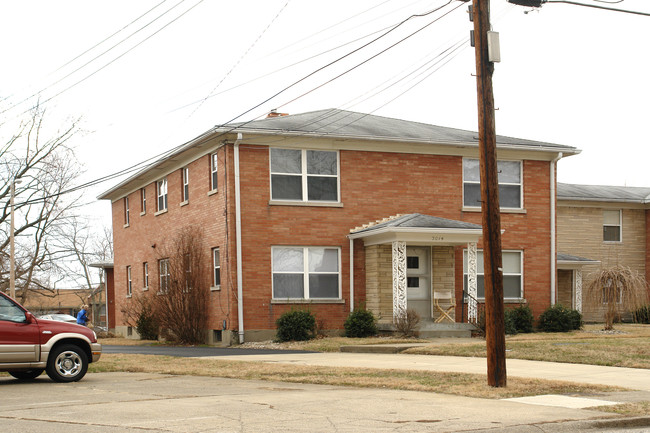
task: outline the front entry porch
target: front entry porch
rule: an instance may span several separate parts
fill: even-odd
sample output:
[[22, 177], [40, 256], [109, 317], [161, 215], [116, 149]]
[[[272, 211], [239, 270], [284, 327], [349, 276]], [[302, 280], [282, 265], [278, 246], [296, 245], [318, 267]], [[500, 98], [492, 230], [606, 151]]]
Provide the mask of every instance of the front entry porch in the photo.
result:
[[[394, 330], [394, 321], [408, 310], [415, 310], [420, 318], [419, 334], [423, 337], [469, 336], [474, 326], [461, 323], [456, 317], [454, 305], [463, 303], [462, 299], [456, 300], [456, 272], [463, 272], [456, 269], [456, 245], [466, 246], [468, 253], [468, 287], [471, 299], [476, 299], [477, 250], [476, 246], [482, 231], [479, 225], [419, 214], [397, 215], [383, 221], [353, 230], [349, 238], [354, 239], [363, 239], [365, 251], [366, 289], [366, 308], [376, 315], [380, 329], [386, 331]], [[477, 308], [476, 303], [469, 301], [468, 316], [471, 320], [476, 318]]]

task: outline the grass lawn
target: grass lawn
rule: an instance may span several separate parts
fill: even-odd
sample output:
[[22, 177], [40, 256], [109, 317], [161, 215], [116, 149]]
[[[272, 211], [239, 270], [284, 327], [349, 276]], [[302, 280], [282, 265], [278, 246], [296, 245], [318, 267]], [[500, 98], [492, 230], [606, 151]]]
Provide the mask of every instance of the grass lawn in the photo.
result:
[[[108, 372], [117, 371], [206, 376], [254, 380], [260, 380], [423, 391], [494, 399], [547, 394], [557, 394], [581, 396], [598, 394], [619, 390], [613, 387], [510, 377], [506, 388], [489, 387], [485, 376], [469, 374], [349, 368], [336, 368], [249, 362], [224, 361], [215, 359], [179, 358], [165, 356], [104, 354], [99, 363], [91, 364], [89, 372]], [[602, 326], [588, 325], [582, 330], [569, 333], [539, 333], [508, 336], [506, 340], [507, 357], [512, 358], [638, 368], [650, 368], [650, 325], [624, 325], [615, 326], [616, 332], [608, 334], [599, 332]], [[485, 357], [485, 341], [481, 339], [467, 343], [441, 343], [434, 340], [400, 339], [382, 337], [359, 339], [329, 337], [303, 342], [278, 343], [272, 342], [248, 343], [247, 347], [294, 349], [328, 352], [339, 351], [342, 345], [413, 343], [430, 343], [425, 346], [412, 348], [402, 353], [460, 356]], [[650, 402], [643, 401], [614, 406], [604, 406], [597, 409], [626, 416], [638, 416], [649, 415]], [[100, 340], [102, 344], [162, 344], [158, 342], [113, 338]]]
[[[618, 324], [615, 328], [616, 333], [610, 334], [598, 333], [603, 326], [597, 325], [587, 325], [583, 330], [566, 333], [544, 333], [522, 334], [506, 337], [506, 358], [611, 366], [650, 369], [650, 325]], [[403, 353], [479, 357], [486, 357], [485, 341], [479, 340], [475, 343], [431, 345], [409, 349]]]

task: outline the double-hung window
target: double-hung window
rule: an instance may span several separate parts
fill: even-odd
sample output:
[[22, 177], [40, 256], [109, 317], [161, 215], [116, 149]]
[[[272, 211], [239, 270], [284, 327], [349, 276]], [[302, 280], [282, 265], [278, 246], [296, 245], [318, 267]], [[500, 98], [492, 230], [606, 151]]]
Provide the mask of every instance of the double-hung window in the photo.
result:
[[169, 259], [162, 259], [158, 261], [159, 269], [159, 293], [167, 293], [169, 289], [170, 280], [169, 265]]
[[146, 190], [145, 188], [141, 188], [140, 190], [141, 196], [141, 214], [146, 214]]
[[182, 183], [183, 187], [182, 194], [182, 202], [184, 203], [189, 201], [189, 169], [190, 168], [186, 167], [181, 170], [182, 174]]
[[339, 202], [339, 167], [338, 152], [332, 151], [286, 149], [270, 148], [271, 199], [284, 201], [321, 202]]
[[149, 263], [145, 262], [143, 264], [143, 290], [148, 290], [149, 286], [149, 275], [148, 264]]
[[213, 264], [213, 282], [212, 287], [216, 289], [220, 288], [221, 277], [220, 272], [220, 253], [219, 248], [212, 248]]
[[168, 187], [167, 186], [167, 177], [157, 181], [157, 211], [159, 212], [167, 210], [168, 203], [167, 192]]
[[130, 198], [126, 197], [124, 199], [124, 225], [127, 226], [130, 224], [130, 216], [129, 199]]
[[[503, 277], [503, 293], [505, 299], [519, 300], [523, 298], [523, 268], [522, 261], [523, 255], [521, 251], [502, 251]], [[483, 250], [477, 251], [477, 299], [484, 299], [485, 295]], [[463, 259], [464, 290], [468, 291], [468, 259], [467, 252], [465, 249]]]
[[331, 247], [272, 247], [273, 299], [340, 299], [340, 249]]
[[622, 233], [621, 212], [620, 210], [604, 210], [603, 213], [603, 241], [608, 242], [621, 242], [622, 238], [621, 233]]
[[[513, 209], [521, 209], [523, 200], [522, 173], [522, 165], [521, 161], [505, 161], [497, 160], [499, 196], [500, 208]], [[468, 207], [481, 207], [480, 179], [479, 159], [464, 158], [463, 161], [463, 206]]]
[[211, 184], [210, 186], [212, 191], [216, 191], [218, 188], [218, 158], [217, 153], [215, 153], [210, 155], [211, 161], [210, 165], [211, 175]]
[[131, 266], [127, 266], [126, 268], [127, 282], [127, 297], [133, 296], [132, 295], [132, 277]]

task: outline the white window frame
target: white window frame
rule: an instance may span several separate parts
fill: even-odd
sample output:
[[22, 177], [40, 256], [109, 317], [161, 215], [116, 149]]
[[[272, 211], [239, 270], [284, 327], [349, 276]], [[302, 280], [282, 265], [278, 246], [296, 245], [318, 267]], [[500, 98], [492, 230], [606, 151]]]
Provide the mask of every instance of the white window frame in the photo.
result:
[[[214, 247], [216, 248], [212, 248], [212, 254], [213, 274], [212, 272], [213, 279], [213, 283], [212, 288], [215, 290], [219, 290], [221, 286], [220, 281], [221, 283], [221, 276], [220, 255], [220, 251], [219, 247]], [[217, 273], [220, 275], [217, 277]]]
[[143, 291], [147, 291], [149, 288], [149, 279], [148, 262], [143, 262]]
[[[167, 259], [162, 259], [158, 260], [159, 274], [158, 273], [159, 279], [159, 294], [164, 294], [168, 292], [169, 288], [170, 277], [169, 270], [169, 259], [165, 258]], [[165, 282], [163, 285], [163, 281]]]
[[[336, 301], [341, 299], [342, 293], [342, 282], [341, 259], [341, 248], [337, 246], [273, 246], [271, 252], [272, 288], [273, 300], [277, 301], [296, 300], [313, 300]], [[282, 271], [276, 273], [294, 273], [303, 275], [303, 296], [298, 298], [279, 298], [275, 297], [275, 286], [273, 277], [276, 272], [274, 270], [274, 251], [278, 249], [303, 249], [303, 269], [299, 272], [294, 272]], [[337, 251], [337, 262], [338, 270], [335, 272], [310, 272], [313, 274], [336, 274], [338, 277], [338, 293], [336, 297], [319, 298], [317, 297], [310, 297], [309, 277], [310, 273], [309, 268], [309, 249], [329, 249]]]
[[210, 155], [210, 185], [211, 191], [218, 191], [218, 154], [215, 152]]
[[140, 189], [141, 199], [141, 215], [147, 214], [146, 213], [146, 187], [145, 189], [144, 187]]
[[157, 202], [157, 212], [163, 212], [167, 211], [168, 207], [168, 186], [167, 177], [164, 177], [156, 182]]
[[127, 266], [126, 268], [127, 284], [127, 292], [126, 296], [131, 298], [132, 294], [132, 271], [131, 266]]
[[130, 214], [129, 199], [128, 197], [124, 197], [124, 217], [125, 221], [124, 222], [124, 226], [126, 227], [130, 225]]
[[[508, 273], [504, 272], [502, 276], [519, 276], [520, 284], [520, 297], [505, 297], [505, 291], [504, 294], [504, 300], [509, 301], [520, 301], [525, 299], [524, 292], [524, 250], [502, 250], [502, 255], [505, 253], [518, 253], [520, 257], [520, 273], [514, 273], [510, 272]], [[468, 279], [468, 270], [466, 266], [468, 250], [464, 248], [463, 253], [463, 288], [465, 292], [469, 291], [465, 284]], [[477, 283], [479, 276], [484, 276], [484, 269], [477, 269]], [[477, 263], [479, 262], [478, 257], [483, 254], [483, 249], [477, 249]], [[477, 300], [484, 301], [485, 297], [477, 295]]]
[[182, 203], [187, 203], [189, 200], [189, 167], [185, 167], [181, 169], [182, 175]]
[[[519, 196], [520, 207], [509, 207], [500, 205], [500, 210], [520, 210], [524, 209], [524, 189], [523, 166], [523, 160], [504, 160], [499, 159], [496, 163], [503, 162], [515, 162], [519, 163], [519, 177], [520, 179], [519, 183], [507, 182], [498, 181], [498, 186], [504, 185], [505, 186], [519, 186]], [[480, 181], [466, 180], [465, 177], [465, 162], [470, 160], [479, 162], [478, 158], [463, 158], [461, 167], [463, 180], [462, 189], [462, 204], [463, 208], [476, 209], [481, 209], [481, 204], [476, 205], [466, 204], [465, 201], [465, 184], [470, 184], [479, 185], [480, 189]]]
[[[270, 198], [271, 202], [319, 203], [341, 203], [340, 182], [340, 153], [338, 150], [322, 149], [306, 149], [284, 148], [269, 148], [269, 184]], [[302, 200], [292, 199], [274, 199], [272, 184], [273, 175], [280, 175], [301, 177], [302, 195]], [[309, 174], [307, 171], [307, 154], [309, 151], [324, 152], [331, 152], [336, 154], [336, 160], [337, 171], [336, 175], [316, 174]], [[301, 153], [301, 173], [295, 173], [273, 172], [271, 154], [274, 149], [300, 151]], [[308, 177], [325, 177], [336, 178], [337, 189], [336, 193], [337, 197], [336, 200], [309, 200], [308, 181]]]
[[[622, 209], [604, 209], [603, 212], [603, 243], [622, 243], [623, 239], [622, 228]], [[619, 231], [619, 240], [605, 240], [605, 227], [618, 227]], [[605, 224], [605, 212], [618, 212], [618, 225], [612, 224]]]

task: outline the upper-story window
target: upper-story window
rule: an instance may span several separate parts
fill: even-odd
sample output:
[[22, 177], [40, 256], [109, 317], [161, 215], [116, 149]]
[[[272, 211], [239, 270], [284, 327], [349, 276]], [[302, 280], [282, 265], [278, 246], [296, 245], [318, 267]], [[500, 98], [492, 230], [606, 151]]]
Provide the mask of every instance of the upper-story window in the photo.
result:
[[130, 216], [129, 199], [130, 198], [126, 197], [124, 199], [124, 225], [127, 226], [130, 224]]
[[[523, 200], [522, 175], [522, 165], [521, 161], [505, 161], [497, 160], [499, 192], [499, 203], [501, 208], [521, 209]], [[475, 159], [465, 158], [463, 161], [463, 206], [468, 207], [481, 207], [481, 202], [480, 181], [479, 160]]]
[[157, 211], [162, 211], [167, 210], [168, 201], [167, 196], [168, 189], [167, 184], [167, 177], [157, 181]]
[[182, 174], [182, 183], [183, 187], [182, 194], [182, 201], [185, 202], [189, 201], [189, 167], [185, 167], [181, 170]]
[[217, 153], [215, 153], [210, 155], [211, 161], [210, 165], [211, 173], [211, 189], [212, 191], [216, 191], [218, 187], [218, 176], [217, 178], [218, 170], [218, 158]]
[[141, 214], [145, 214], [146, 212], [146, 190], [144, 187], [140, 189], [141, 205]]
[[339, 202], [339, 169], [338, 152], [334, 151], [284, 149], [270, 148], [271, 194], [271, 200], [282, 200], [312, 202]]
[[603, 213], [603, 241], [608, 242], [622, 242], [622, 231], [621, 210], [604, 210]]

